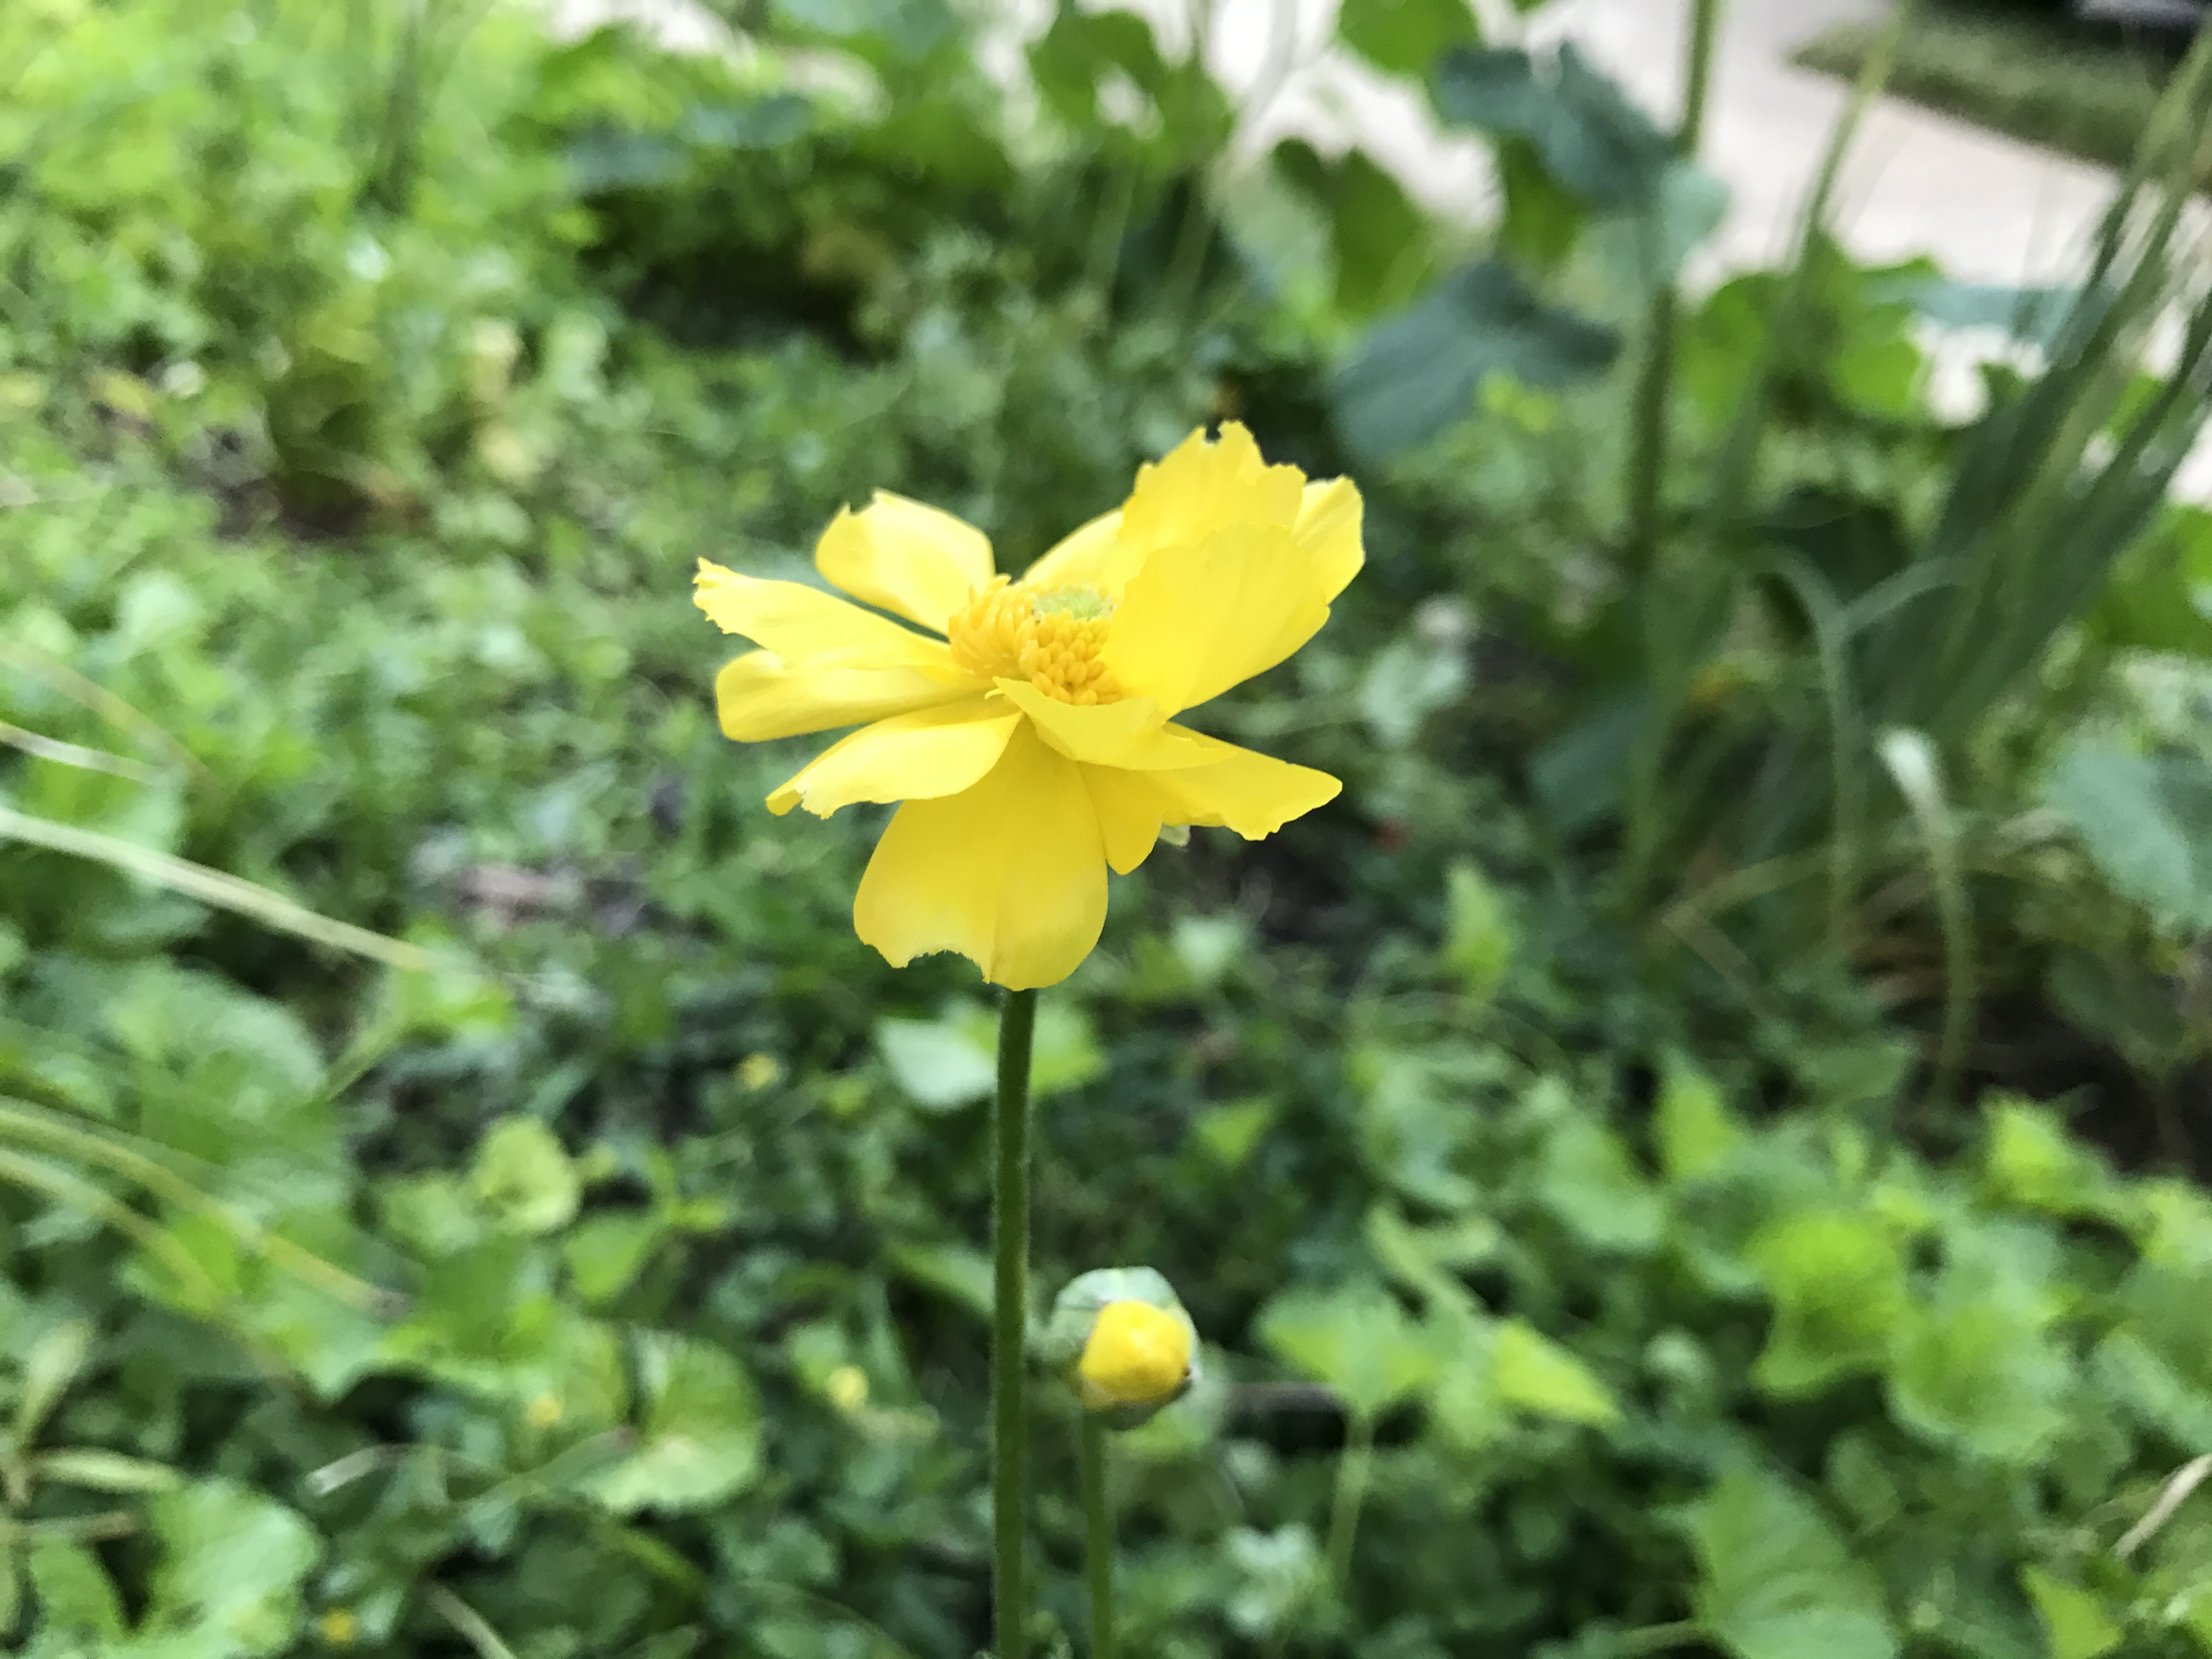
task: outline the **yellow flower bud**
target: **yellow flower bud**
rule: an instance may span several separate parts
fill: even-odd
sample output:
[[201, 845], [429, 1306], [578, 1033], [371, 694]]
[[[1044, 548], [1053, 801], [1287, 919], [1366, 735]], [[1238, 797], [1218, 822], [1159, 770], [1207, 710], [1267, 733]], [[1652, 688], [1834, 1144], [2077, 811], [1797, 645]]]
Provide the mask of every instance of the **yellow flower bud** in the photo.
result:
[[1079, 1389], [1086, 1407], [1099, 1411], [1116, 1407], [1150, 1405], [1172, 1398], [1184, 1385], [1190, 1370], [1193, 1346], [1188, 1322], [1174, 1313], [1143, 1302], [1125, 1299], [1109, 1302], [1100, 1310], [1076, 1367]]

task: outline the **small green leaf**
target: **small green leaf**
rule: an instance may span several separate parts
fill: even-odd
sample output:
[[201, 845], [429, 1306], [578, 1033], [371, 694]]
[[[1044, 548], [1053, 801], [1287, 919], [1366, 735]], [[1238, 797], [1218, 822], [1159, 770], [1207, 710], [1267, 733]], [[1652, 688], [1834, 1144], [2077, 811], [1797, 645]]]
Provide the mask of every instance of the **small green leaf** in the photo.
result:
[[1696, 1618], [1710, 1638], [1737, 1659], [1894, 1659], [1899, 1649], [1878, 1585], [1869, 1570], [1851, 1558], [1818, 1509], [1790, 1486], [1769, 1474], [1743, 1468], [1724, 1475], [1692, 1515], [1693, 1540], [1702, 1571], [1694, 1599]]
[[1495, 1330], [1492, 1352], [1493, 1386], [1501, 1402], [1540, 1416], [1601, 1427], [1619, 1422], [1622, 1414], [1609, 1391], [1576, 1356], [1520, 1319], [1503, 1321]]
[[1550, 1211], [1590, 1244], [1602, 1249], [1638, 1253], [1656, 1244], [1664, 1223], [1664, 1208], [1620, 1138], [1596, 1118], [1577, 1111], [1557, 1122], [1545, 1144], [1538, 1186], [1539, 1196]]
[[671, 1334], [648, 1332], [636, 1340], [637, 1364], [646, 1407], [637, 1447], [627, 1458], [586, 1483], [588, 1492], [613, 1513], [628, 1515], [647, 1510], [674, 1513], [712, 1506], [746, 1488], [757, 1474], [760, 1460], [760, 1412], [751, 1380], [735, 1358], [708, 1342]]
[[477, 1197], [505, 1230], [536, 1237], [556, 1231], [574, 1218], [582, 1187], [574, 1165], [550, 1129], [535, 1119], [512, 1115], [494, 1124], [479, 1143], [471, 1177]]
[[1226, 1103], [1202, 1111], [1192, 1125], [1191, 1136], [1216, 1164], [1232, 1172], [1243, 1168], [1277, 1116], [1277, 1104], [1272, 1098], [1265, 1097]]
[[1345, 0], [1337, 17], [1338, 35], [1355, 52], [1389, 74], [1425, 77], [1437, 61], [1448, 49], [1479, 44], [1481, 31], [1468, 0]]
[[1902, 1252], [1887, 1229], [1877, 1220], [1845, 1212], [1814, 1212], [1789, 1217], [1758, 1236], [1750, 1247], [1749, 1256], [1776, 1308], [1775, 1321], [1753, 1374], [1761, 1389], [1785, 1397], [1816, 1392], [1840, 1376], [1879, 1367], [1909, 1310]]
[[988, 1097], [995, 1087], [995, 1062], [988, 1041], [980, 1042], [970, 1023], [957, 1019], [927, 1022], [887, 1018], [878, 1022], [874, 1036], [876, 1047], [901, 1089], [917, 1104], [933, 1110], [947, 1109]]
[[33, 1344], [23, 1365], [22, 1378], [15, 1410], [13, 1437], [17, 1446], [31, 1445], [55, 1406], [82, 1368], [90, 1352], [94, 1333], [89, 1322], [76, 1320], [49, 1330]]
[[1674, 155], [1674, 145], [1609, 78], [1593, 69], [1571, 46], [1563, 46], [1548, 65], [1518, 49], [1462, 50], [1453, 52], [1437, 70], [1433, 92], [1436, 106], [1447, 119], [1528, 142], [1557, 183], [1593, 206], [1614, 209], [1650, 199]]
[[1424, 1389], [1441, 1368], [1437, 1342], [1406, 1315], [1394, 1297], [1376, 1285], [1354, 1285], [1324, 1293], [1293, 1292], [1277, 1298], [1262, 1312], [1259, 1328], [1263, 1342], [1294, 1369], [1334, 1389], [1350, 1413], [1370, 1422], [1395, 1404]]
[[1674, 1060], [1666, 1067], [1656, 1109], [1656, 1133], [1661, 1164], [1669, 1182], [1680, 1184], [1697, 1182], [1722, 1167], [1745, 1139], [1745, 1131], [1729, 1110], [1718, 1086], [1703, 1073], [1685, 1062]]
[[668, 1230], [661, 1216], [646, 1211], [599, 1212], [587, 1218], [564, 1241], [563, 1254], [578, 1292], [592, 1306], [603, 1305], [627, 1288], [663, 1243]]
[[2044, 791], [2045, 804], [2071, 824], [2103, 874], [2121, 894], [2142, 904], [2160, 924], [2186, 934], [2212, 929], [2212, 764], [2195, 757], [2139, 755], [2081, 744], [2063, 756]]
[[2093, 1593], [2053, 1577], [2039, 1567], [2031, 1564], [2021, 1570], [2021, 1583], [2033, 1602], [2049, 1642], [2051, 1659], [2098, 1659], [2118, 1647], [2124, 1638], [2124, 1629], [2107, 1614], [2101, 1601]]
[[1510, 966], [1517, 941], [1502, 896], [1475, 864], [1462, 860], [1447, 870], [1443, 961], [1459, 979], [1468, 997], [1485, 1004], [1494, 996]]
[[65, 1449], [46, 1453], [36, 1459], [35, 1468], [41, 1480], [85, 1489], [115, 1493], [141, 1493], [167, 1491], [177, 1486], [183, 1477], [167, 1466], [99, 1449]]

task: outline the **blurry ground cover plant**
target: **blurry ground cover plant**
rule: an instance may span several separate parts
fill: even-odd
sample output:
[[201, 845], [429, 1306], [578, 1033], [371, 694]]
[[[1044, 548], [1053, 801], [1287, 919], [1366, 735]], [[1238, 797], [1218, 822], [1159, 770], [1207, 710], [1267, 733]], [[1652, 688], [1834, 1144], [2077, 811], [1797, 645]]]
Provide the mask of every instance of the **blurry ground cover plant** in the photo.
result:
[[[847, 919], [872, 826], [835, 820], [797, 848], [747, 830], [799, 752], [733, 760], [705, 707], [682, 580], [702, 548], [803, 563], [818, 526], [879, 484], [944, 504], [1026, 560], [1201, 422], [1240, 410], [1272, 456], [1362, 480], [1370, 564], [1325, 637], [1212, 729], [1346, 780], [1343, 800], [1250, 854], [1199, 842], [1134, 876], [1049, 1033], [1037, 1278], [1145, 1260], [1170, 1276], [1210, 1345], [1200, 1385], [1116, 1449], [1123, 1649], [1165, 1655], [1720, 1652], [1737, 1658], [2194, 1655], [2212, 1647], [2205, 1495], [2187, 1477], [2212, 1444], [2206, 1200], [2153, 1158], [2158, 1115], [2187, 1144], [2203, 1031], [2204, 517], [2145, 492], [2176, 428], [2154, 387], [1995, 374], [1978, 427], [1929, 412], [1918, 311], [2039, 322], [2039, 305], [1856, 268], [1831, 242], [1686, 307], [1656, 568], [1727, 582], [1729, 627], [1655, 668], [1635, 638], [1621, 419], [1653, 300], [1711, 198], [1594, 70], [1523, 53], [1449, 6], [1347, 6], [1344, 41], [1498, 139], [1513, 208], [1476, 275], [1373, 166], [1287, 147], [1240, 194], [1216, 173], [1227, 106], [1138, 24], [1067, 12], [1034, 46], [1046, 125], [1011, 141], [957, 19], [915, 8], [763, 6], [741, 18], [779, 49], [747, 65], [665, 58], [617, 32], [556, 47], [504, 9], [30, 3], [0, 9], [0, 1627], [34, 1655], [966, 1656], [987, 1626], [981, 1434], [988, 1168], [968, 978], [885, 970]], [[1943, 933], [1924, 826], [1868, 743], [1832, 750], [1821, 607], [1782, 552], [1852, 596], [1931, 549], [1996, 594], [2039, 541], [1940, 542], [1975, 478], [2130, 506], [2148, 533], [2100, 532], [2112, 574], [2071, 595], [1976, 707], [1926, 720], [1963, 908]], [[1638, 681], [1676, 709], [1637, 905], [1626, 872], [1633, 735], [1602, 718]], [[1959, 1091], [2017, 1078], [1971, 1111], [1919, 1105], [1958, 938], [1978, 992]], [[1832, 951], [1827, 794], [1839, 752], [1883, 803]], [[1082, 1639], [1078, 1513], [1045, 1497], [1041, 1621]], [[865, 96], [803, 90], [778, 53], [801, 44], [863, 61]], [[1744, 408], [1761, 422], [1739, 518], [1705, 529]], [[1071, 1437], [1043, 1423], [1041, 1492], [1073, 1493]], [[1763, 911], [1764, 841], [1807, 873]], [[2033, 421], [2065, 428], [2017, 472]]]

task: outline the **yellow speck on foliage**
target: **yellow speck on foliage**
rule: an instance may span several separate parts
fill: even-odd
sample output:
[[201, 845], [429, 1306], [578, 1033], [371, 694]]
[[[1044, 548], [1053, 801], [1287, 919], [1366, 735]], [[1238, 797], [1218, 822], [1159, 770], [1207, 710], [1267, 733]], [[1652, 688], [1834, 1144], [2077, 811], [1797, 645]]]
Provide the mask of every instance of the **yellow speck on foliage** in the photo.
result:
[[832, 1405], [842, 1413], [850, 1415], [865, 1407], [870, 1396], [870, 1384], [866, 1372], [858, 1366], [848, 1364], [837, 1367], [830, 1373], [824, 1382], [824, 1392]]
[[343, 1647], [353, 1645], [359, 1638], [361, 1629], [359, 1618], [349, 1609], [335, 1608], [325, 1613], [318, 1621], [318, 1631], [323, 1641], [331, 1646]]
[[1076, 1367], [1079, 1392], [1087, 1408], [1100, 1410], [1115, 1407], [1151, 1405], [1174, 1396], [1189, 1375], [1193, 1346], [1188, 1322], [1170, 1311], [1134, 1299], [1109, 1302], [1100, 1310]]
[[938, 951], [968, 956], [991, 982], [1019, 990], [1064, 980], [1095, 947], [1106, 917], [1108, 873], [1134, 871], [1158, 843], [1198, 824], [1261, 839], [1337, 794], [1336, 779], [1202, 735], [1176, 718], [1285, 660], [1312, 637], [1363, 562], [1361, 497], [1348, 480], [1309, 482], [1297, 468], [1266, 464], [1249, 432], [1232, 421], [1213, 439], [1199, 431], [1160, 461], [1141, 468], [1126, 503], [1074, 531], [1018, 578], [999, 573], [988, 539], [950, 514], [887, 493], [832, 521], [815, 550], [819, 574], [859, 605], [805, 584], [759, 579], [702, 560], [696, 601], [715, 623], [759, 647], [725, 665], [715, 686], [724, 734], [747, 743], [857, 726], [768, 797], [770, 811], [828, 816], [849, 805], [898, 802], [854, 897], [855, 931], [896, 966]]
[[550, 1392], [538, 1394], [526, 1407], [526, 1419], [531, 1426], [541, 1429], [551, 1427], [558, 1424], [565, 1415], [565, 1407], [559, 1396]]
[[775, 1057], [762, 1052], [755, 1052], [745, 1056], [737, 1068], [737, 1078], [741, 1085], [749, 1091], [757, 1091], [772, 1086], [781, 1079], [784, 1071], [781, 1062]]

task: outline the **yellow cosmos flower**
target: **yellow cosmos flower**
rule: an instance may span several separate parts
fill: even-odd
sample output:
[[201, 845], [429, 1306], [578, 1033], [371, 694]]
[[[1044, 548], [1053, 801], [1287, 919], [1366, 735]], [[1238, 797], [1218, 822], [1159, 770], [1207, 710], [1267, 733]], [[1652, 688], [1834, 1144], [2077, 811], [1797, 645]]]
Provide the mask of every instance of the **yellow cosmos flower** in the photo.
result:
[[723, 732], [735, 740], [763, 741], [863, 723], [768, 798], [779, 815], [799, 805], [823, 817], [856, 802], [900, 803], [855, 896], [856, 931], [896, 966], [937, 951], [968, 956], [992, 982], [1018, 990], [1055, 983], [1073, 971], [1098, 940], [1107, 907], [1107, 870], [1134, 871], [1167, 826], [1221, 826], [1256, 840], [1336, 795], [1336, 779], [1199, 734], [1175, 718], [1286, 659], [1316, 632], [1362, 562], [1360, 496], [1346, 479], [1310, 483], [1296, 467], [1267, 465], [1246, 428], [1229, 422], [1214, 442], [1198, 432], [1160, 462], [1142, 468], [1127, 504], [1074, 532], [1016, 581], [997, 573], [988, 538], [948, 514], [885, 493], [861, 513], [842, 512], [820, 540], [815, 559], [822, 575], [874, 611], [801, 584], [753, 579], [702, 561], [696, 601], [717, 624], [762, 647], [728, 664], [715, 685]]

